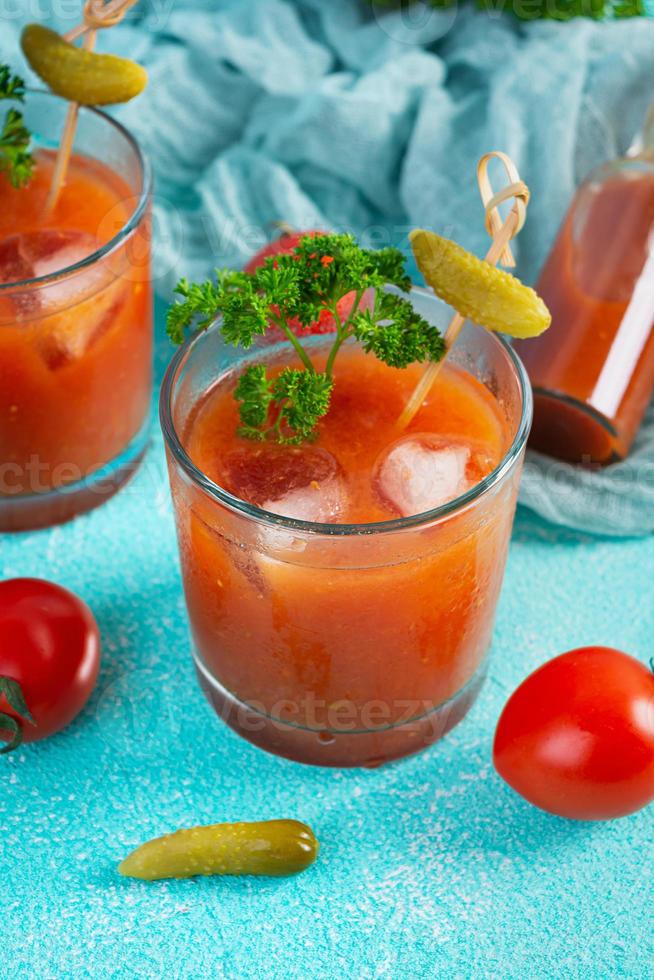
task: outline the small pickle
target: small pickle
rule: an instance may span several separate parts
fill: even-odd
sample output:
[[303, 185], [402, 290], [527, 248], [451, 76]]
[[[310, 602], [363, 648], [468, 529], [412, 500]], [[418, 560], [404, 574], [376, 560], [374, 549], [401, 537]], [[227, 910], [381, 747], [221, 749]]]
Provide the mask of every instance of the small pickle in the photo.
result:
[[107, 54], [99, 54], [79, 48], [65, 40], [55, 32], [39, 24], [30, 24], [24, 28], [21, 39], [21, 45], [26, 58], [32, 68], [54, 93], [74, 102], [84, 105], [105, 105], [127, 102], [142, 92], [147, 83], [147, 73], [144, 68], [130, 60]]
[[218, 824], [179, 830], [141, 845], [118, 866], [120, 875], [146, 880], [155, 880], [167, 878], [185, 878], [201, 875], [247, 875], [286, 876], [296, 874], [308, 868], [317, 859], [319, 844], [311, 829], [303, 823], [293, 820], [273, 820], [260, 822], [245, 822]]
[[505, 333], [515, 337], [526, 338], [537, 336], [550, 326], [551, 316], [545, 304], [535, 291], [510, 274], [478, 258], [457, 244], [430, 231], [416, 229], [410, 233], [410, 240], [417, 264], [426, 281], [438, 296], [465, 317], [491, 330]]

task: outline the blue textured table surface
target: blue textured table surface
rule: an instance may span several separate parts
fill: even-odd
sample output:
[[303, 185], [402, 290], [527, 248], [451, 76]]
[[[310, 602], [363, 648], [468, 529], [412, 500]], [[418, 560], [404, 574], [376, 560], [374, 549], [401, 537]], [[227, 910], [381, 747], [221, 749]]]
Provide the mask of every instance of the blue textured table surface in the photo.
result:
[[[651, 866], [654, 808], [613, 824], [581, 825], [547, 816], [518, 799], [495, 775], [489, 758], [493, 728], [505, 698], [526, 673], [555, 652], [595, 641], [624, 648], [644, 658], [652, 653], [654, 539], [606, 541], [555, 530], [523, 511], [518, 516], [497, 623], [490, 679], [472, 713], [447, 739], [420, 756], [378, 771], [335, 771], [303, 767], [265, 754], [242, 741], [214, 717], [194, 681], [160, 436], [155, 427], [151, 450], [135, 481], [103, 508], [56, 530], [0, 538], [0, 576], [41, 575], [82, 594], [97, 614], [105, 644], [102, 674], [89, 706], [67, 732], [0, 760], [0, 907], [2, 911], [0, 977], [195, 977], [260, 978], [539, 977], [650, 977], [653, 964]], [[323, 845], [319, 864], [293, 880], [214, 879], [144, 884], [119, 878], [115, 865], [133, 846], [154, 835], [197, 822], [295, 816], [312, 824]], [[170, 352], [159, 342], [159, 370]]]

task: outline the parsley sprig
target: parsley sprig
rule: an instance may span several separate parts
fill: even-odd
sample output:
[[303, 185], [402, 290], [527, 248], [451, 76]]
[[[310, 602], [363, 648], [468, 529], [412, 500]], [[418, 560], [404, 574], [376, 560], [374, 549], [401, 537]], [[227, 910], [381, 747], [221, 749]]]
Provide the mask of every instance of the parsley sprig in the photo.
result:
[[[12, 186], [19, 188], [28, 183], [31, 178], [34, 165], [34, 160], [30, 151], [31, 135], [24, 123], [22, 113], [12, 106], [7, 111], [0, 127], [0, 172], [5, 172]], [[8, 65], [0, 65], [0, 101], [9, 100], [24, 102], [25, 88], [22, 78], [12, 73]]]
[[[561, 21], [568, 21], [577, 17], [584, 17], [594, 19], [620, 19], [643, 16], [647, 13], [645, 0], [474, 0], [474, 4], [477, 9], [492, 12], [511, 13], [521, 20], [551, 19]], [[403, 8], [412, 6], [418, 0], [371, 0], [374, 6]], [[431, 6], [438, 8], [452, 8], [458, 0], [428, 0]]]
[[[270, 257], [252, 273], [228, 271], [217, 274], [216, 279], [193, 285], [182, 279], [175, 290], [183, 298], [168, 310], [168, 333], [174, 343], [182, 343], [189, 328], [205, 329], [220, 315], [220, 329], [227, 343], [247, 349], [273, 325], [278, 327], [294, 348], [303, 367], [286, 368], [271, 377], [265, 364], [252, 364], [241, 375], [234, 394], [240, 405], [241, 435], [255, 440], [269, 439], [284, 444], [297, 444], [313, 438], [318, 421], [328, 412], [334, 381], [333, 372], [337, 352], [348, 339], [355, 338], [365, 350], [392, 367], [403, 368], [414, 362], [441, 360], [445, 347], [438, 329], [423, 319], [406, 298], [381, 288], [390, 283], [406, 293], [411, 287], [402, 253], [396, 249], [367, 250], [359, 246], [352, 235], [329, 234], [303, 237], [294, 252]], [[336, 327], [324, 370], [318, 371], [289, 323], [309, 326], [326, 314], [332, 316]]]

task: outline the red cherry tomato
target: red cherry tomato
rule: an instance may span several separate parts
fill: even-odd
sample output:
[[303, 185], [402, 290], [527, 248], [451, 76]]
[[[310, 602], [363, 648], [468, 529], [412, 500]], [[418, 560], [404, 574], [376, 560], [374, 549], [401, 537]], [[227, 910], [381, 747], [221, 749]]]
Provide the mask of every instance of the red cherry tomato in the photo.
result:
[[642, 808], [654, 799], [654, 676], [642, 663], [615, 649], [589, 646], [560, 655], [536, 670], [518, 687], [504, 708], [496, 730], [493, 753], [496, 770], [511, 787], [537, 807], [563, 817], [586, 820], [601, 820], [624, 816]]
[[[251, 273], [261, 266], [267, 258], [282, 254], [290, 254], [296, 249], [303, 237], [327, 234], [319, 230], [297, 231], [290, 229], [282, 231], [278, 238], [266, 245], [249, 260], [245, 267], [246, 272]], [[334, 316], [327, 310], [323, 310], [318, 320], [307, 326], [302, 325], [299, 320], [289, 319], [289, 324], [295, 334], [299, 336], [330, 333], [335, 331], [336, 327]], [[352, 309], [356, 294], [352, 292], [342, 297], [337, 304], [338, 314], [342, 321], [347, 319]], [[264, 343], [274, 343], [284, 338], [284, 334], [278, 326], [272, 326], [265, 334]]]
[[42, 580], [24, 578], [0, 582], [0, 737], [9, 742], [1, 751], [9, 751], [22, 741], [28, 742], [43, 739], [67, 726], [84, 707], [96, 682], [100, 657], [100, 639], [97, 624], [88, 606], [74, 594], [59, 586]]

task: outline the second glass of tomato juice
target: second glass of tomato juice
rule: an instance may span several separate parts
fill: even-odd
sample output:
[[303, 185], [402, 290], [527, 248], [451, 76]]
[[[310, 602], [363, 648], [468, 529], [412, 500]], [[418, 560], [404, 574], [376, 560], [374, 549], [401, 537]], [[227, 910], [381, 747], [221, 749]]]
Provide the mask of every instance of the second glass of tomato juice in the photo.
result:
[[[264, 360], [272, 378], [300, 364], [294, 348], [283, 342], [240, 355], [224, 343], [219, 322], [184, 345], [172, 359], [161, 393], [161, 410], [196, 667], [202, 687], [218, 714], [243, 737], [267, 750], [300, 762], [336, 766], [373, 766], [420, 751], [450, 730], [468, 711], [482, 684], [516, 503], [517, 489], [531, 416], [531, 392], [522, 365], [502, 340], [479, 327], [467, 325], [431, 392], [406, 431], [398, 433], [397, 420], [422, 372], [420, 364], [392, 368], [348, 338], [334, 363], [332, 400], [311, 441], [283, 446], [239, 437], [238, 380], [253, 362]], [[409, 295], [411, 307], [429, 323], [443, 326], [449, 309], [430, 292], [414, 288]], [[316, 335], [304, 343], [317, 371], [325, 366], [330, 340]]]
[[100, 111], [81, 108], [73, 152], [65, 184], [52, 210], [45, 206], [68, 103], [54, 95], [31, 91], [22, 110], [36, 146], [34, 175], [27, 187], [15, 188], [0, 174], [0, 531], [23, 530], [61, 522], [102, 503], [128, 479], [140, 460], [146, 445], [151, 391], [152, 311], [150, 264], [150, 170], [136, 142], [124, 128]]

